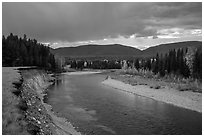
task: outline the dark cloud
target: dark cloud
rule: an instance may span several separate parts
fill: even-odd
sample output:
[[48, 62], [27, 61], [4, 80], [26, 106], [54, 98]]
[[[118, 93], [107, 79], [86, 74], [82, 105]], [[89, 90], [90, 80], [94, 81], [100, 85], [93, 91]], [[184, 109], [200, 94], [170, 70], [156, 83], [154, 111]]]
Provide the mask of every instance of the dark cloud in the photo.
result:
[[158, 3], [154, 8], [158, 10], [155, 12], [154, 13], [154, 19], [160, 20], [161, 24], [161, 25], [175, 27], [189, 28], [187, 29], [194, 28], [201, 28], [202, 20], [202, 4], [197, 2], [198, 3], [182, 3], [178, 2], [176, 3]]
[[176, 27], [187, 29], [197, 28], [201, 30], [202, 22], [202, 2], [198, 3], [3, 3], [2, 10], [3, 34], [6, 35], [11, 32], [20, 35], [26, 34], [41, 41], [67, 41], [72, 42], [76, 41], [93, 40], [101, 39], [109, 37], [116, 37], [120, 35], [127, 37], [135, 33], [137, 37], [154, 36], [156, 37], [158, 29]]

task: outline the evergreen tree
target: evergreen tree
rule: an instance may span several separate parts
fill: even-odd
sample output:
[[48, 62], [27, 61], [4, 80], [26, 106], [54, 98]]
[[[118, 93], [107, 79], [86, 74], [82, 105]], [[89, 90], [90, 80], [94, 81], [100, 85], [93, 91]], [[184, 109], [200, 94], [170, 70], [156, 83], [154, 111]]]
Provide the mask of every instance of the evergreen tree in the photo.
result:
[[35, 39], [33, 40], [29, 39], [28, 40], [26, 35], [25, 34], [22, 40], [22, 38], [18, 38], [18, 36], [14, 35], [11, 33], [6, 39], [4, 35], [2, 38], [2, 60], [3, 66], [35, 66], [42, 67], [46, 68], [51, 69], [55, 68], [55, 59], [53, 54], [51, 54], [50, 49], [50, 48], [39, 43]]
[[155, 64], [153, 71], [156, 75], [157, 74], [159, 70], [159, 54], [157, 52]]
[[151, 70], [151, 59], [147, 59], [145, 66], [145, 69]]
[[184, 63], [183, 66], [183, 71], [181, 71], [182, 73], [181, 74], [186, 78], [188, 78], [190, 75], [190, 70], [186, 62], [187, 62], [185, 58], [183, 62]]
[[194, 56], [193, 63], [193, 76], [194, 78], [198, 78], [198, 79], [202, 80], [202, 47], [199, 47], [196, 52]]
[[136, 59], [135, 62], [135, 68], [138, 70], [140, 68], [139, 59]]
[[159, 62], [159, 68], [158, 69], [160, 76], [164, 76], [165, 74], [164, 62], [163, 55], [161, 54]]

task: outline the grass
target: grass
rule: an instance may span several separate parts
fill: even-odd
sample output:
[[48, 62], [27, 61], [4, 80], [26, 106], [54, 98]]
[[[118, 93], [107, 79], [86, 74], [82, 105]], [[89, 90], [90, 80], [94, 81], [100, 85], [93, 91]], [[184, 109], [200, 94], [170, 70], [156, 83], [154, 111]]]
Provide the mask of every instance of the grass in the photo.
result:
[[[15, 135], [22, 134], [20, 135], [27, 134], [28, 134], [25, 128], [26, 124], [25, 119], [24, 121], [24, 116], [19, 108], [20, 98], [14, 94], [13, 95], [13, 91], [15, 93], [19, 92], [18, 90], [13, 83], [16, 83], [20, 81], [20, 75], [17, 70], [14, 69], [16, 68], [4, 68], [3, 66], [2, 73], [2, 114], [2, 134], [5, 135]], [[16, 86], [19, 87], [19, 86], [20, 85]]]
[[130, 69], [123, 70], [120, 70], [120, 73], [123, 74], [136, 75], [148, 78], [154, 78], [155, 76], [152, 71], [140, 69], [138, 70], [134, 68], [132, 69], [128, 68]]
[[[150, 87], [151, 88], [158, 89], [162, 88], [166, 86], [173, 88], [180, 91], [190, 91], [202, 93], [202, 82], [196, 79], [190, 78], [186, 78], [186, 79], [180, 76], [174, 75], [175, 74], [166, 75], [163, 77], [162, 77], [158, 74], [155, 75], [152, 71], [139, 69], [141, 70], [133, 69], [128, 69], [124, 70], [119, 70], [114, 74], [119, 75], [120, 75], [124, 78], [121, 78], [121, 80], [132, 85], [149, 85]], [[112, 76], [113, 78], [115, 77], [113, 76]]]
[[202, 82], [201, 82], [197, 80], [192, 81], [189, 79], [185, 80], [187, 81], [186, 84], [179, 84], [177, 87], [178, 90], [181, 91], [190, 91], [202, 93]]

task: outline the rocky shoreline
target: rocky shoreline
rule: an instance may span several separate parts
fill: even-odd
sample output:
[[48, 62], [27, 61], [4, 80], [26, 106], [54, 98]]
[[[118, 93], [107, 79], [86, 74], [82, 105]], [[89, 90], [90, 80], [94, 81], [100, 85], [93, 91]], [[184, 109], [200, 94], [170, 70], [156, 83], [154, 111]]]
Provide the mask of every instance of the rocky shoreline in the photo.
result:
[[52, 110], [51, 106], [43, 102], [43, 97], [46, 93], [45, 92], [48, 87], [54, 82], [54, 78], [47, 74], [43, 71], [35, 70], [22, 70], [20, 71], [23, 81], [21, 87], [21, 95], [20, 93], [21, 99], [20, 108], [25, 115], [25, 117], [27, 124], [27, 129], [28, 133], [32, 134], [45, 135], [50, 135], [55, 134], [53, 135], [70, 134], [80, 134], [80, 133], [76, 131], [72, 125], [66, 119], [62, 118], [56, 116]]

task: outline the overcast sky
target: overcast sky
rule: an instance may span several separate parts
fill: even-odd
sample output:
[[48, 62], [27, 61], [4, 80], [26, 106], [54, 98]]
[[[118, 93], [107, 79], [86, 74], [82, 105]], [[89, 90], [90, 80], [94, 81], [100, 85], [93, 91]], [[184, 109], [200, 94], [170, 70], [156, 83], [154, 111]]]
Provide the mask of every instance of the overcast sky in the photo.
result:
[[49, 43], [54, 47], [67, 46], [74, 46], [88, 44], [105, 44], [116, 43], [128, 45], [142, 49], [159, 44], [177, 41], [194, 40], [202, 40], [202, 3], [151, 3], [147, 2], [145, 3], [3, 3], [2, 10], [2, 19], [3, 27], [2, 25], [3, 35], [7, 35], [11, 32], [20, 36], [27, 35], [27, 37], [36, 39], [40, 42]]

